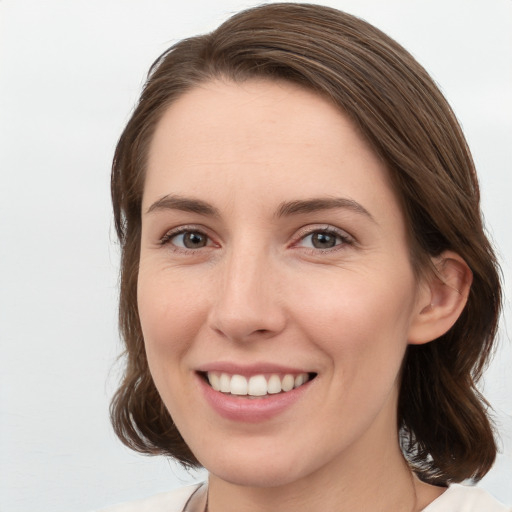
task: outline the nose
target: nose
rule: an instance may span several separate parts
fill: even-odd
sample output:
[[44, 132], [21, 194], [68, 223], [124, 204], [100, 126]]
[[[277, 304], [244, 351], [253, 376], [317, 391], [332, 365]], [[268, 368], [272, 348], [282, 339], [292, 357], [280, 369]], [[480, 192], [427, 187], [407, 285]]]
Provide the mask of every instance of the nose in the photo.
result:
[[219, 282], [215, 283], [216, 292], [213, 297], [209, 316], [210, 327], [218, 334], [231, 341], [240, 342], [252, 341], [271, 338], [282, 332], [286, 324], [286, 317], [278, 272], [264, 254], [254, 255], [253, 251], [247, 249], [234, 252], [223, 261], [218, 274]]

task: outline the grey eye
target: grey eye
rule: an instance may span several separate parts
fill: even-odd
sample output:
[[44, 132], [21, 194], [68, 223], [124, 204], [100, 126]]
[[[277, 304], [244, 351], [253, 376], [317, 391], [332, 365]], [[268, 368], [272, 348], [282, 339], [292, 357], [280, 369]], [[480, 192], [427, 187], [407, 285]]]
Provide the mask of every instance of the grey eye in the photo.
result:
[[331, 248], [337, 245], [337, 240], [340, 237], [331, 233], [321, 232], [316, 232], [311, 235], [311, 243], [313, 247], [320, 249], [326, 249]]
[[339, 234], [335, 232], [329, 231], [314, 231], [309, 234], [303, 237], [299, 244], [300, 246], [312, 249], [316, 249], [323, 250], [335, 248], [335, 247], [344, 243], [345, 239]]
[[176, 235], [172, 238], [172, 242], [174, 245], [188, 249], [198, 249], [204, 247], [208, 245], [208, 237], [204, 234], [200, 232], [194, 231], [187, 231]]

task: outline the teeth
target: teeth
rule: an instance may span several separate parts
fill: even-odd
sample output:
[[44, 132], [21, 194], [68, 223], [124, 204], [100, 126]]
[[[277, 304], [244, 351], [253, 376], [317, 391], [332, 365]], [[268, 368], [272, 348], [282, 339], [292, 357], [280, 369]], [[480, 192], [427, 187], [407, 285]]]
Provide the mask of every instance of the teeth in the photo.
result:
[[286, 392], [292, 390], [294, 387], [294, 383], [295, 379], [294, 379], [293, 375], [286, 374], [281, 383], [282, 390]]
[[263, 375], [256, 375], [258, 376], [253, 376], [249, 379], [248, 388], [248, 394], [254, 396], [263, 396], [267, 394], [267, 381]]
[[214, 390], [219, 391], [221, 390], [220, 379], [221, 378], [217, 375], [219, 374], [212, 373], [210, 374], [209, 375], [209, 380], [210, 384]]
[[276, 394], [281, 392], [282, 390], [281, 381], [278, 375], [272, 375], [269, 380], [268, 383], [268, 393], [271, 394]]
[[220, 382], [220, 391], [225, 393], [229, 393], [231, 392], [230, 385], [231, 379], [229, 375], [223, 373], [223, 374], [220, 375], [219, 384]]
[[240, 375], [233, 375], [230, 384], [230, 388], [231, 394], [238, 395], [247, 395], [248, 389], [248, 383], [246, 378]]
[[211, 386], [214, 390], [240, 396], [248, 396], [259, 397], [271, 394], [275, 394], [283, 392], [287, 392], [304, 384], [310, 379], [308, 373], [303, 373], [296, 375], [288, 374], [280, 375], [274, 374], [267, 376], [261, 374], [252, 376], [248, 379], [244, 376], [235, 374], [231, 375], [226, 373], [214, 372], [207, 372], [207, 378]]

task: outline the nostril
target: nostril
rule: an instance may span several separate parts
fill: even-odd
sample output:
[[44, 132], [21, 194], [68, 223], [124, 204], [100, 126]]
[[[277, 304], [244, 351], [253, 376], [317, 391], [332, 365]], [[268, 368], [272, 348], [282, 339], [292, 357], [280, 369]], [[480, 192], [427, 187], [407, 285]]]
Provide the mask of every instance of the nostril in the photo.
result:
[[226, 305], [218, 304], [212, 308], [208, 321], [211, 329], [223, 338], [235, 341], [255, 341], [259, 339], [268, 339], [280, 333], [285, 327], [286, 323], [284, 315], [279, 311], [270, 312], [260, 311], [255, 307], [226, 307]]

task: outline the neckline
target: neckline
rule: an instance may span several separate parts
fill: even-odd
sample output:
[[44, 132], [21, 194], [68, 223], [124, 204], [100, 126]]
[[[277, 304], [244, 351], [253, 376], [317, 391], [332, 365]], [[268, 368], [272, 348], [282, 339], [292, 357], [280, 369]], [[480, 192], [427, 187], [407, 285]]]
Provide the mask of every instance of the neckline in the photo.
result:
[[[208, 493], [208, 486], [207, 482], [201, 482], [196, 487], [188, 499], [183, 509], [183, 512], [204, 512], [206, 509]], [[431, 512], [431, 507], [435, 506], [443, 501], [447, 495], [451, 495], [456, 487], [463, 487], [459, 484], [451, 484], [436, 498], [419, 512]]]
[[458, 487], [463, 487], [462, 485], [454, 483], [445, 488], [445, 490], [436, 498], [425, 507], [419, 512], [431, 512], [431, 508], [443, 502], [446, 498], [446, 496], [448, 496], [452, 495], [454, 490]]

